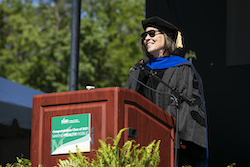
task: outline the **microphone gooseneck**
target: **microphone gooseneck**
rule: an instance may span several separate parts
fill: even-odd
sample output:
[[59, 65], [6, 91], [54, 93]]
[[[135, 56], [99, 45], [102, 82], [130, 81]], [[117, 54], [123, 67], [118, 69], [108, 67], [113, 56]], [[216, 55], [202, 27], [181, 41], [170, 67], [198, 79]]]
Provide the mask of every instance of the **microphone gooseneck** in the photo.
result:
[[144, 57], [138, 61], [139, 62], [135, 64], [134, 67], [132, 67], [129, 71], [129, 72], [133, 72], [134, 71], [140, 67], [147, 64], [150, 60], [150, 58], [146, 56]]

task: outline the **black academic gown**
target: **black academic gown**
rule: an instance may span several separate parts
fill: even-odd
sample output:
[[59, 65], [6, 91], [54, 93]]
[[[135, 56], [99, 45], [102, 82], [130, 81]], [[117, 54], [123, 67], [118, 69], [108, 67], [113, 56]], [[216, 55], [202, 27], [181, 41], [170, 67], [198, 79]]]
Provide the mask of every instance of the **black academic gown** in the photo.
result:
[[[204, 100], [202, 81], [199, 75], [192, 64], [188, 63], [182, 63], [172, 67], [164, 69], [155, 70], [160, 78], [170, 86], [176, 88], [178, 91], [191, 99], [195, 99], [195, 104], [193, 105], [188, 104], [186, 101], [180, 101], [179, 108], [179, 136], [181, 140], [193, 143], [207, 150], [207, 131], [206, 114]], [[166, 86], [153, 77], [148, 74], [145, 69], [137, 69], [131, 73], [131, 75], [125, 84], [125, 88], [130, 89], [137, 91], [146, 97], [168, 113], [172, 116], [176, 118], [176, 107], [175, 102], [171, 96], [170, 97], [171, 90]], [[141, 81], [145, 84], [159, 92], [167, 92], [163, 94], [156, 93], [140, 84], [137, 79]]]

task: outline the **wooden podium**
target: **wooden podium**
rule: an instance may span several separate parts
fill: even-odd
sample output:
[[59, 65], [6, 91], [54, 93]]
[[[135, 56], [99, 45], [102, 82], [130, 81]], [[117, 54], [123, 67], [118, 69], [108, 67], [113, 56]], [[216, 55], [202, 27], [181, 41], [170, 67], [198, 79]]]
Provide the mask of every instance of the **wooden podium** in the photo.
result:
[[[146, 146], [154, 139], [161, 140], [160, 149], [160, 155], [161, 159], [160, 166], [169, 167], [174, 167], [174, 136], [173, 121], [169, 114], [164, 111], [153, 103], [138, 93], [134, 91], [118, 87], [111, 87], [109, 88], [102, 88], [87, 90], [83, 90], [37, 95], [33, 96], [32, 126], [31, 135], [31, 158], [32, 166], [37, 166], [40, 164], [49, 167], [56, 165], [59, 159], [67, 159], [68, 154], [62, 155], [51, 155], [51, 117], [90, 113], [91, 115], [91, 124], [92, 130], [91, 135], [93, 141], [90, 148], [97, 150], [100, 145], [98, 139], [105, 141], [106, 137], [111, 137], [115, 138], [120, 129], [127, 127], [133, 128], [137, 130], [137, 137], [135, 138], [128, 137], [128, 131], [125, 131], [121, 139], [122, 144], [128, 140], [134, 139], [137, 143]], [[91, 151], [87, 153], [83, 153], [83, 155], [92, 158], [95, 152]]]

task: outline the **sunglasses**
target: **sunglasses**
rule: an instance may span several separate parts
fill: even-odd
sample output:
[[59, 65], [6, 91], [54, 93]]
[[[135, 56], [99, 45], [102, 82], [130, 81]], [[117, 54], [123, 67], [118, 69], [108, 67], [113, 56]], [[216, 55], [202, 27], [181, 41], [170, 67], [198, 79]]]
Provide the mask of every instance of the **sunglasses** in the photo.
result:
[[[155, 30], [151, 30], [146, 32], [145, 32], [141, 34], [141, 37], [144, 41], [147, 35], [151, 36], [149, 37], [154, 37], [156, 35], [162, 34], [162, 32], [160, 31]], [[158, 34], [156, 34], [156, 32], [161, 32]]]

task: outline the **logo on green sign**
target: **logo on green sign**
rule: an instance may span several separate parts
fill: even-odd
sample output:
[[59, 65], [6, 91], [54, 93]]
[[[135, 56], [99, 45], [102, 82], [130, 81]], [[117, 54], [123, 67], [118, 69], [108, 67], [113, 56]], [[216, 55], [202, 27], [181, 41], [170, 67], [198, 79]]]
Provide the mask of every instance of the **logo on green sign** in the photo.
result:
[[51, 121], [51, 155], [63, 154], [67, 154], [70, 150], [72, 153], [76, 152], [76, 145], [81, 152], [90, 152], [90, 140], [91, 142], [90, 133], [90, 128], [91, 130], [90, 121], [90, 114], [79, 114], [77, 115], [63, 116], [57, 117], [53, 117]]

